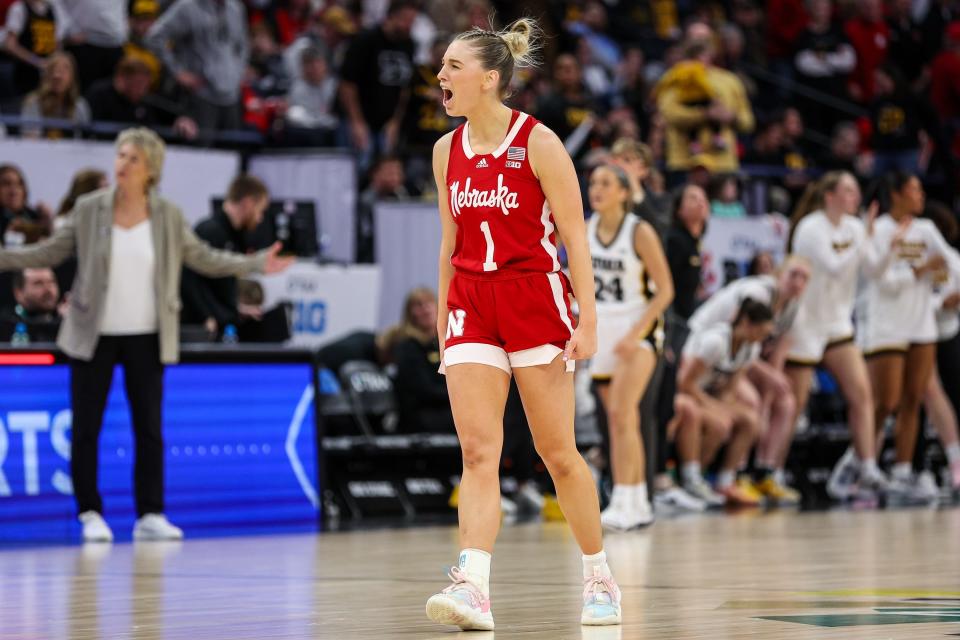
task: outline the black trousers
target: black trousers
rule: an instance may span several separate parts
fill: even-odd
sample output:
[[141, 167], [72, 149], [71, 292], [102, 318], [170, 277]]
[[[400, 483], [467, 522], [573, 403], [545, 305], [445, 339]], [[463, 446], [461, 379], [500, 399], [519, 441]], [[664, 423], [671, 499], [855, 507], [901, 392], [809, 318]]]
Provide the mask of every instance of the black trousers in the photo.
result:
[[656, 474], [667, 472], [667, 465], [671, 453], [672, 445], [667, 438], [667, 428], [674, 415], [674, 398], [676, 394], [676, 381], [682, 349], [690, 333], [685, 320], [673, 314], [668, 314], [666, 330], [665, 349], [663, 360], [662, 374], [657, 395], [657, 405], [656, 412], [659, 429], [656, 446]]
[[71, 401], [73, 415], [71, 453], [71, 475], [79, 514], [90, 510], [102, 513], [103, 506], [98, 484], [99, 438], [114, 369], [117, 364], [123, 364], [126, 395], [131, 412], [135, 443], [134, 488], [138, 516], [150, 513], [162, 513], [164, 509], [164, 451], [161, 427], [161, 413], [163, 389], [163, 366], [160, 359], [158, 334], [124, 336], [101, 336], [91, 361], [71, 360]]

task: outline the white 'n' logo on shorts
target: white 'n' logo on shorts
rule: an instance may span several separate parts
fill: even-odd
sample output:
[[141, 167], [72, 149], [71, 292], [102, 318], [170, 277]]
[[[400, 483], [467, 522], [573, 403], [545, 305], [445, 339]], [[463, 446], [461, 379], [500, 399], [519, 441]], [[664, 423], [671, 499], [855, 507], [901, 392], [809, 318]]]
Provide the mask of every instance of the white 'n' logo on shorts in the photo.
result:
[[446, 336], [446, 340], [452, 337], [462, 337], [464, 330], [464, 322], [466, 314], [464, 310], [457, 309], [449, 312], [448, 319], [448, 328]]

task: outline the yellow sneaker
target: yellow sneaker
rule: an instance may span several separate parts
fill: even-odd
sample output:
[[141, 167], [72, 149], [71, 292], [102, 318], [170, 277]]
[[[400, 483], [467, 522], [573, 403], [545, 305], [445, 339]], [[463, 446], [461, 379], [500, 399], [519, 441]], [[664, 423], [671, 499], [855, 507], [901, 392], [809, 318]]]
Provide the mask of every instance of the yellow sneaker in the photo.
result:
[[762, 505], [764, 502], [764, 496], [757, 488], [750, 478], [746, 476], [742, 476], [737, 479], [735, 485], [738, 490], [739, 495], [742, 496], [741, 503], [746, 504]]
[[754, 485], [759, 492], [771, 502], [783, 506], [789, 506], [799, 504], [801, 500], [801, 494], [793, 488], [778, 483], [773, 476], [767, 476], [764, 480]]
[[448, 506], [453, 509], [457, 509], [459, 504], [459, 484], [455, 484], [453, 488], [449, 497], [448, 502]]
[[543, 519], [546, 521], [561, 522], [565, 521], [565, 518], [559, 505], [557, 498], [551, 494], [545, 494], [545, 503], [542, 512]]

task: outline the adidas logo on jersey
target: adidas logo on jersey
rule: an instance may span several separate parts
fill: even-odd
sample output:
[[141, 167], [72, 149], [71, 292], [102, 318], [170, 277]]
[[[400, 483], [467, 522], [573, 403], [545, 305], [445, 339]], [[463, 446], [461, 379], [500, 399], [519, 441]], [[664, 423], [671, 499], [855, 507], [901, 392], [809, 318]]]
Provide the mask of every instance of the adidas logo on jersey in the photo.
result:
[[486, 168], [489, 166], [485, 158], [483, 158], [476, 164], [476, 168]]

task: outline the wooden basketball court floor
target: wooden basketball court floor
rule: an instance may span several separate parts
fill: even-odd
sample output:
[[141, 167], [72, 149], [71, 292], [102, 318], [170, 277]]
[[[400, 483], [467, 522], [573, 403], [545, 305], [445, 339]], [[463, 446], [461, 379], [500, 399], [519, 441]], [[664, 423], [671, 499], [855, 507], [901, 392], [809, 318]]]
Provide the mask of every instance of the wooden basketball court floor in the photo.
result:
[[862, 512], [840, 511], [812, 513], [770, 512], [663, 519], [647, 531], [607, 536], [606, 547], [624, 594], [624, 626], [588, 629], [579, 625], [580, 588], [578, 551], [565, 524], [535, 523], [504, 528], [494, 556], [492, 595], [497, 631], [461, 633], [429, 623], [424, 614], [425, 599], [445, 583], [444, 568], [456, 558], [456, 529], [450, 526], [306, 535], [190, 540], [180, 543], [147, 543], [0, 550], [0, 639], [9, 640], [131, 638], [141, 640], [271, 639], [506, 638], [602, 640], [758, 638], [811, 639], [915, 639], [960, 636], [960, 509]]

